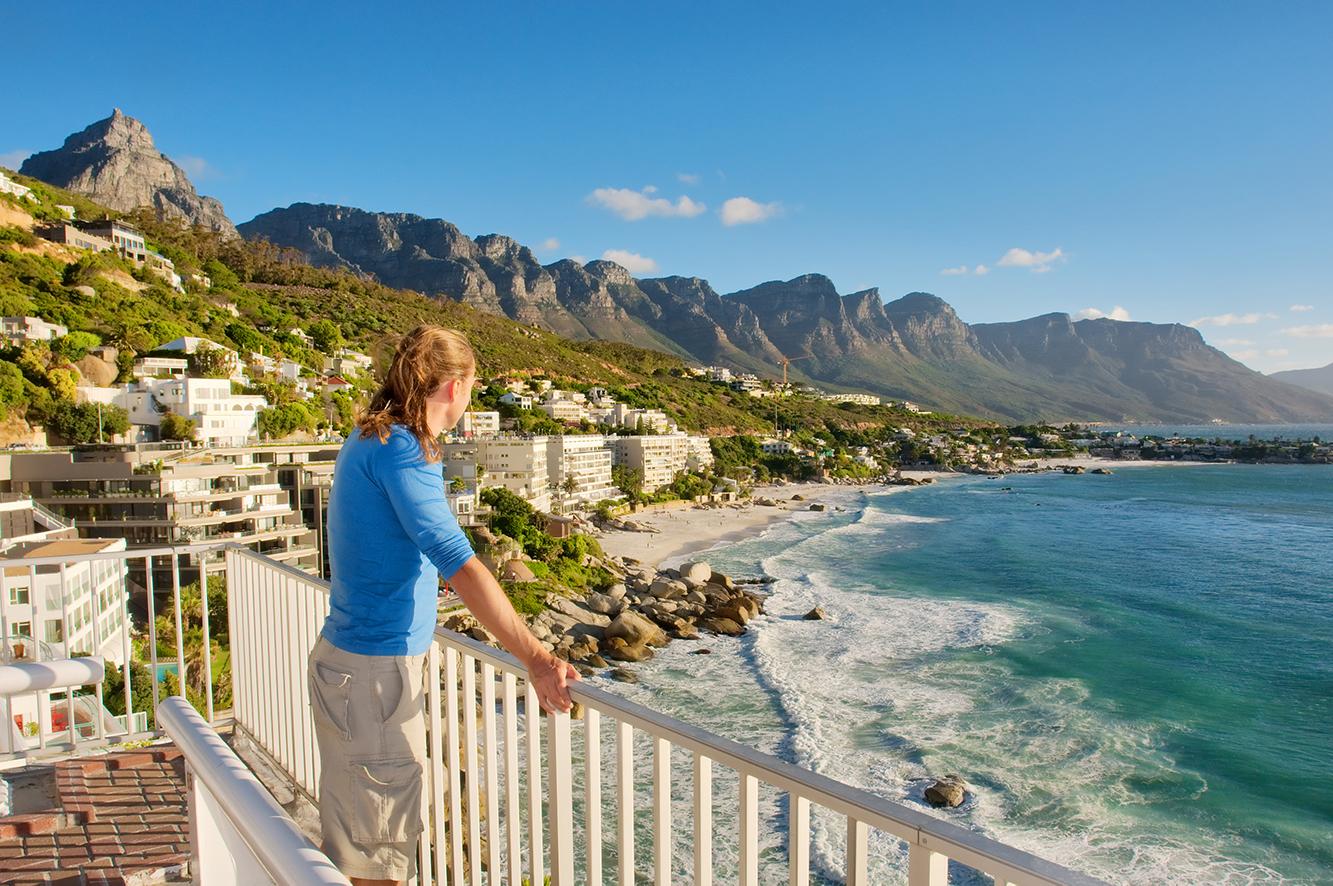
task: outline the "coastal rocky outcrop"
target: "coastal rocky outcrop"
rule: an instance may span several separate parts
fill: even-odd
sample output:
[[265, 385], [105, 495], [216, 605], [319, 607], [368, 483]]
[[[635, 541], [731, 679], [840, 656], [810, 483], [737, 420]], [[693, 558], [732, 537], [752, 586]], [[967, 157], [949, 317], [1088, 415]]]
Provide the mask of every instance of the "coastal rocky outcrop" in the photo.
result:
[[[658, 570], [630, 560], [609, 557], [601, 563], [623, 579], [602, 591], [591, 591], [581, 598], [547, 594], [544, 611], [528, 620], [531, 631], [547, 649], [582, 668], [624, 670], [622, 664], [646, 661], [672, 640], [696, 640], [704, 633], [738, 636], [745, 632], [747, 623], [763, 612], [763, 597], [741, 586], [703, 561], [684, 563], [677, 569]], [[456, 613], [443, 620], [444, 627], [494, 645], [495, 639], [468, 613]]]
[[33, 154], [21, 165], [21, 173], [74, 192], [122, 213], [149, 206], [161, 219], [177, 219], [234, 237], [239, 235], [218, 200], [198, 194], [185, 171], [157, 149], [152, 136], [144, 124], [116, 108], [111, 115], [68, 137], [60, 148]]
[[966, 798], [967, 783], [960, 777], [952, 773], [937, 780], [925, 789], [924, 798], [931, 805], [938, 808], [955, 808], [963, 804]]

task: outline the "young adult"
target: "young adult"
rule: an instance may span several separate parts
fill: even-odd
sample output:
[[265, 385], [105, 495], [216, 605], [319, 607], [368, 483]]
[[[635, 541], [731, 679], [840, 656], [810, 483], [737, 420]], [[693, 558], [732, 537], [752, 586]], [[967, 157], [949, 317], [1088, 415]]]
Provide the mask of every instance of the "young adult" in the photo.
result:
[[398, 883], [414, 876], [426, 758], [426, 738], [423, 708], [425, 659], [435, 629], [438, 577], [445, 576], [478, 621], [526, 666], [542, 707], [549, 712], [569, 710], [571, 703], [567, 685], [578, 673], [539, 644], [475, 554], [445, 501], [439, 434], [455, 425], [471, 400], [476, 360], [464, 336], [453, 330], [423, 324], [401, 338], [384, 382], [342, 447], [336, 462], [328, 518], [331, 583], [331, 611], [308, 664], [311, 698], [321, 760], [320, 807], [324, 851], [357, 886]]

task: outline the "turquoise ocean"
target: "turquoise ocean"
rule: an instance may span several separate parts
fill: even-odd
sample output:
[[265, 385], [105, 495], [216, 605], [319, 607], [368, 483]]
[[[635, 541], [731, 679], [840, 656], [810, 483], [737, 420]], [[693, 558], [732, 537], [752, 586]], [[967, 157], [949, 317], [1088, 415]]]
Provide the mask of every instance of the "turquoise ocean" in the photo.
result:
[[[675, 643], [637, 670], [642, 683], [615, 691], [786, 759], [1117, 883], [1333, 883], [1333, 467], [1220, 465], [1122, 468], [1110, 476], [1049, 474], [959, 478], [920, 489], [838, 489], [824, 513], [800, 512], [756, 537], [706, 553], [706, 560], [729, 575], [773, 577], [766, 612], [745, 636]], [[763, 793], [763, 882], [785, 882], [785, 800]], [[815, 813], [812, 860], [821, 882], [841, 883], [844, 819]], [[921, 796], [933, 776], [961, 774], [973, 788], [964, 807], [947, 812], [929, 810]], [[872, 839], [873, 882], [898, 882], [906, 875], [903, 845], [881, 834]], [[734, 782], [717, 778], [718, 876], [734, 868], [734, 839], [728, 837]], [[816, 604], [829, 614], [825, 622], [801, 619]], [[689, 835], [682, 835], [678, 859], [689, 855]], [[687, 815], [687, 784], [678, 801]]]

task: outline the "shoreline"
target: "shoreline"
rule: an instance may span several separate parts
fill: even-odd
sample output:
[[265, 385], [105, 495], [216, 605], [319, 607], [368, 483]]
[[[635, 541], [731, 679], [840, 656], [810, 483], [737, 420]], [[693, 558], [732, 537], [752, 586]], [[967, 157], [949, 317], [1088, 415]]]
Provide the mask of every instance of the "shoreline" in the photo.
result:
[[[658, 569], [677, 565], [695, 555], [758, 535], [774, 525], [789, 519], [793, 513], [805, 511], [835, 491], [860, 487], [809, 482], [755, 487], [751, 499], [744, 502], [707, 507], [694, 506], [627, 515], [627, 519], [657, 531], [601, 530], [596, 536], [606, 555], [634, 559], [643, 565]], [[773, 500], [775, 505], [756, 504], [760, 500]], [[794, 495], [802, 496], [802, 500], [792, 501]]]

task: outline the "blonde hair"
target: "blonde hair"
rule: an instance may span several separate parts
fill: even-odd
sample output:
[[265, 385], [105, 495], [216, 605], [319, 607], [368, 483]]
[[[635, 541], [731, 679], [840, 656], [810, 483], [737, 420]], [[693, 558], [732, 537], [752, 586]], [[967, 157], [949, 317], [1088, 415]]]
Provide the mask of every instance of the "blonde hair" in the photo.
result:
[[427, 461], [434, 462], [441, 458], [439, 441], [431, 432], [427, 419], [426, 400], [440, 385], [452, 380], [462, 380], [475, 371], [475, 355], [466, 338], [459, 331], [439, 326], [422, 324], [397, 340], [391, 363], [378, 390], [356, 424], [363, 438], [375, 434], [382, 443], [387, 442], [392, 424], [401, 424], [414, 434]]

